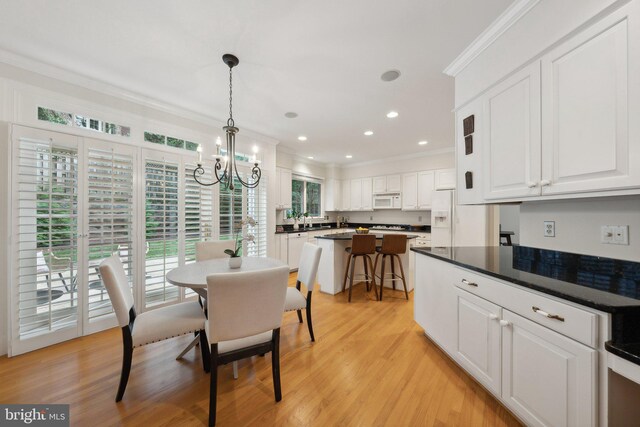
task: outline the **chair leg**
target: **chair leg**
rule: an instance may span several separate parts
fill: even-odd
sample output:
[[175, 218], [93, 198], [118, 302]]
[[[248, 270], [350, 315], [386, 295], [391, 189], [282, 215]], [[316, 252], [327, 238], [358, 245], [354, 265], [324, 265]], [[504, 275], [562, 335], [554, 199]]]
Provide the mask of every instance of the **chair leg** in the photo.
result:
[[363, 256], [362, 258], [363, 262], [365, 278], [365, 283], [367, 292], [370, 291], [370, 285], [371, 283], [369, 279], [368, 269], [367, 262], [366, 260], [367, 256]]
[[217, 390], [217, 370], [218, 362], [217, 364], [218, 354], [218, 344], [211, 344], [210, 351], [211, 374], [210, 377], [210, 391], [209, 414], [209, 426], [215, 426], [216, 422], [216, 412]]
[[281, 401], [282, 397], [281, 392], [280, 369], [279, 352], [280, 332], [280, 328], [278, 328], [273, 330], [272, 345], [272, 371], [274, 387], [275, 401], [277, 402]]
[[307, 296], [307, 300], [306, 313], [307, 323], [311, 340], [313, 342], [315, 342], [314, 334], [313, 330], [311, 312], [311, 306], [312, 292], [308, 292]]
[[203, 363], [203, 368], [206, 373], [209, 373], [211, 369], [210, 360], [210, 356], [208, 353], [209, 346], [208, 344], [208, 340], [206, 335], [205, 330], [200, 330], [199, 333], [201, 352]]
[[296, 310], [299, 322], [299, 323], [303, 323], [302, 315], [301, 310]]
[[392, 255], [390, 257], [391, 268], [392, 278], [392, 286], [393, 290], [396, 290], [396, 284], [395, 277], [396, 279], [395, 270], [395, 257], [396, 256]]
[[382, 255], [381, 269], [380, 280], [380, 289], [379, 300], [382, 301], [383, 295], [384, 281], [385, 267], [386, 255]]
[[370, 257], [367, 257], [369, 263], [372, 269], [372, 286], [374, 290], [375, 295], [375, 299], [378, 300], [378, 298], [379, 298], [375, 280], [375, 266], [370, 264], [372, 264], [372, 261]]
[[406, 299], [409, 300], [408, 295], [408, 293], [406, 283], [405, 275], [402, 263], [399, 257], [398, 259], [398, 263], [400, 267], [401, 274], [401, 278], [403, 283], [405, 294]]
[[129, 326], [126, 326], [122, 328], [123, 330], [123, 359], [121, 375], [117, 394], [116, 399], [116, 403], [122, 400], [127, 385], [132, 363], [133, 346], [132, 342], [132, 338]]
[[352, 256], [352, 258], [350, 268], [349, 289], [348, 302], [351, 302], [352, 291], [353, 285], [354, 273], [356, 261], [356, 257]]
[[350, 264], [352, 260], [352, 255], [350, 254], [347, 259], [347, 264], [345, 268], [345, 272], [344, 277], [342, 292], [344, 292], [346, 288], [347, 281], [349, 269]]

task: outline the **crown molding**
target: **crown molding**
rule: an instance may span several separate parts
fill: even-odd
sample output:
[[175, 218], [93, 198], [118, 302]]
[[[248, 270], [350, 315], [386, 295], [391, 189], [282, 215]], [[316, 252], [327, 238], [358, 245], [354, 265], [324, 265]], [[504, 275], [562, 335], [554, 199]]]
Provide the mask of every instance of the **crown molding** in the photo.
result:
[[454, 147], [448, 147], [444, 148], [436, 149], [426, 152], [408, 154], [391, 157], [385, 157], [384, 159], [380, 159], [368, 161], [359, 162], [355, 163], [341, 164], [335, 165], [342, 169], [352, 167], [357, 167], [371, 165], [387, 163], [391, 161], [406, 160], [418, 158], [427, 157], [434, 155], [445, 154], [454, 152]]
[[530, 10], [539, 3], [540, 0], [517, 0], [510, 6], [487, 28], [451, 63], [443, 70], [444, 74], [454, 77], [467, 66], [499, 37], [505, 32]]
[[[90, 77], [86, 75], [47, 63], [34, 58], [25, 56], [6, 49], [0, 49], [0, 62], [11, 66], [79, 87], [145, 107], [210, 126], [221, 127], [226, 123], [214, 117], [203, 114], [197, 111], [182, 107], [107, 83]], [[275, 146], [279, 144], [278, 139], [247, 129], [242, 129], [243, 133], [251, 138], [257, 139], [264, 143]]]

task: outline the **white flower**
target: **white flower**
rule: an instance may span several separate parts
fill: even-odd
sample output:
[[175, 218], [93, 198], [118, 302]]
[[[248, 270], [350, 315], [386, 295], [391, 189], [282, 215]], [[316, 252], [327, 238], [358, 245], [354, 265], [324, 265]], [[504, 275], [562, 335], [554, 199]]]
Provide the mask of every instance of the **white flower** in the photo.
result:
[[245, 240], [250, 242], [254, 242], [255, 240], [255, 236], [252, 234], [247, 234], [244, 239]]
[[244, 220], [245, 224], [250, 224], [248, 225], [255, 226], [256, 224], [256, 222], [254, 218], [248, 215], [245, 221]]

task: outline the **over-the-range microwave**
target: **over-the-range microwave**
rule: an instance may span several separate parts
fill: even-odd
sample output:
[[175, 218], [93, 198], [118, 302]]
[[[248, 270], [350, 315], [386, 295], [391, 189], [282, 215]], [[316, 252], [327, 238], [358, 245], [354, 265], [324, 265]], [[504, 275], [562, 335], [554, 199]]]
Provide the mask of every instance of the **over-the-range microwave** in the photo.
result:
[[390, 194], [378, 194], [374, 195], [373, 200], [373, 209], [401, 209], [401, 195], [398, 193], [392, 193]]

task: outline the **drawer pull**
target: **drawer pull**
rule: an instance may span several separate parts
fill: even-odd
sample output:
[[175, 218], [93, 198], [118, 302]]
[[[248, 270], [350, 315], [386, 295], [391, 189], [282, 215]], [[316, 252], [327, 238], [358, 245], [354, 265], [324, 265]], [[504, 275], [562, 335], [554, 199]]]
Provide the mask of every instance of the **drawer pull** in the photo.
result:
[[500, 317], [497, 315], [492, 313], [491, 312], [488, 316], [490, 320], [496, 320]]
[[466, 279], [462, 279], [462, 283], [469, 286], [478, 287], [478, 284], [474, 283], [475, 282], [470, 282]]
[[535, 306], [532, 306], [532, 310], [536, 313], [537, 313], [548, 318], [558, 320], [563, 322], [565, 321], [564, 317], [560, 316], [556, 314], [551, 314], [546, 312]]
[[510, 322], [506, 320], [502, 319], [503, 320], [499, 320], [499, 323], [501, 327], [506, 327], [510, 326]]

